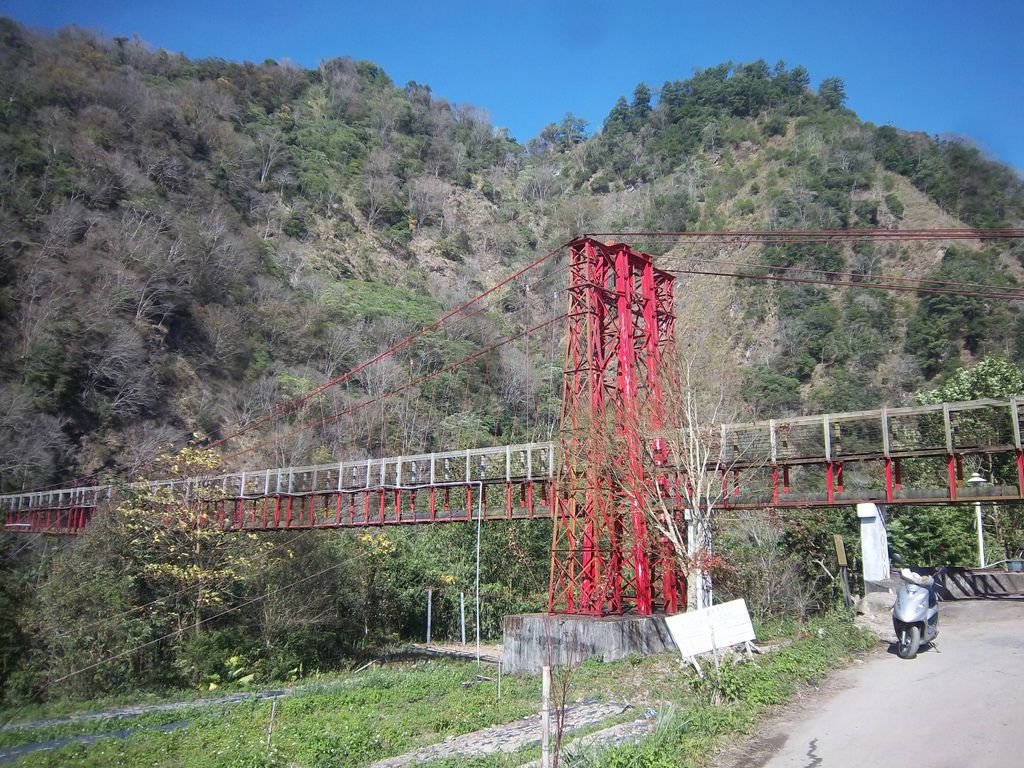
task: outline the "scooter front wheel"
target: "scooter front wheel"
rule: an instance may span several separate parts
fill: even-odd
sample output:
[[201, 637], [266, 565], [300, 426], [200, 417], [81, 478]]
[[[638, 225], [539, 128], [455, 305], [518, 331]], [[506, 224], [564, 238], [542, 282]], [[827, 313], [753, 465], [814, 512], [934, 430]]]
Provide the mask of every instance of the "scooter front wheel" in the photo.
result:
[[921, 640], [921, 633], [920, 628], [916, 625], [902, 626], [898, 635], [897, 650], [897, 654], [900, 658], [907, 659], [913, 659], [917, 654]]

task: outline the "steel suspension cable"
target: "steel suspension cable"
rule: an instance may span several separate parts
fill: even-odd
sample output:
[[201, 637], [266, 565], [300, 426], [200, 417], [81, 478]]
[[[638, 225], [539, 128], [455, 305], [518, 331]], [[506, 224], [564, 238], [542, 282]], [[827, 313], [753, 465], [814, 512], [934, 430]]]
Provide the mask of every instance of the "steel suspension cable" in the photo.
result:
[[[686, 262], [699, 264], [718, 265], [772, 272], [791, 272], [808, 273], [825, 276], [845, 277], [860, 285], [868, 283], [884, 288], [892, 287], [897, 288], [901, 283], [917, 288], [944, 288], [949, 287], [963, 290], [974, 289], [982, 289], [992, 293], [1000, 293], [1011, 299], [1024, 298], [1024, 288], [1013, 288], [963, 281], [939, 280], [920, 278], [909, 278], [889, 275], [828, 270], [809, 267], [775, 265], [709, 258], [689, 257], [681, 255], [675, 255], [669, 258], [676, 262]], [[752, 274], [748, 277], [757, 278], [757, 274]], [[893, 285], [889, 285], [885, 281], [892, 281]]]
[[978, 298], [1000, 299], [1014, 301], [1024, 300], [1024, 293], [1011, 295], [1005, 293], [931, 288], [923, 288], [901, 285], [888, 285], [866, 282], [807, 278], [779, 275], [753, 275], [737, 272], [685, 269], [679, 268], [664, 270], [673, 274], [683, 274], [713, 276], [763, 281], [817, 285], [836, 287], [864, 288], [876, 290], [886, 290], [923, 294], [964, 296]]
[[418, 338], [433, 330], [442, 326], [448, 321], [516, 279], [561, 253], [568, 244], [567, 242], [550, 251], [470, 300], [459, 306], [383, 351], [342, 374], [290, 401], [274, 408], [264, 416], [248, 424], [232, 433], [210, 444], [208, 448], [215, 448], [266, 423], [274, 420], [286, 413], [298, 409], [301, 405], [333, 387], [348, 380], [371, 365], [384, 359], [408, 347]]
[[[288, 438], [327, 423], [332, 423], [361, 409], [380, 402], [424, 383], [434, 378], [475, 360], [524, 336], [528, 332], [532, 332], [546, 327], [567, 317], [566, 313], [551, 318], [530, 328], [509, 336], [504, 337], [497, 342], [492, 343], [465, 357], [402, 385], [329, 415], [325, 416], [323, 420], [318, 420], [298, 426], [279, 436], [281, 438]], [[226, 455], [225, 459], [238, 457], [266, 447], [277, 442], [275, 438]]]
[[961, 228], [922, 228], [895, 230], [891, 229], [783, 230], [667, 231], [628, 231], [587, 233], [591, 237], [666, 239], [723, 241], [742, 243], [819, 243], [843, 241], [924, 241], [949, 240], [1004, 240], [1024, 238], [1024, 228], [983, 229], [965, 227]]

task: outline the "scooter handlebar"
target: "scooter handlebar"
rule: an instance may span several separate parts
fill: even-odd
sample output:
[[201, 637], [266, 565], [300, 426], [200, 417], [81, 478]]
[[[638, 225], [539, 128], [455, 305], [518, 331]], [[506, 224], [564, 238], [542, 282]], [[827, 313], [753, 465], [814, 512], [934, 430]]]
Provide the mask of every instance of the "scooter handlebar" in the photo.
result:
[[931, 576], [916, 574], [907, 568], [903, 568], [900, 572], [901, 579], [909, 583], [920, 586], [929, 587], [934, 584], [934, 578]]

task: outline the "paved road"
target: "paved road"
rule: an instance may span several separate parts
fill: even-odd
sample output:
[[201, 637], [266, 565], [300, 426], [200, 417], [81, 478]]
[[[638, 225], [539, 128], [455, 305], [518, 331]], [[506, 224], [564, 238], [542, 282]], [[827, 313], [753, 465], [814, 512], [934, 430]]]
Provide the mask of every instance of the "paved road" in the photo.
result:
[[1024, 598], [999, 601], [967, 601], [941, 604], [940, 633], [935, 648], [927, 648], [912, 661], [901, 660], [891, 652], [877, 654], [830, 679], [826, 689], [809, 705], [795, 706], [739, 751], [724, 755], [719, 768], [875, 768], [913, 765], [928, 768], [1006, 768], [1024, 763]]

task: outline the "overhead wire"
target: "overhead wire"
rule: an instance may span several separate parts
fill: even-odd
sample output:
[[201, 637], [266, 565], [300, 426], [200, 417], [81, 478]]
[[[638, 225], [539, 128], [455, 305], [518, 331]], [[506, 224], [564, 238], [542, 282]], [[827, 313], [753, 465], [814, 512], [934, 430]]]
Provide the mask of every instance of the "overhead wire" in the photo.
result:
[[[453, 312], [448, 313], [449, 320], [441, 327], [440, 320], [434, 323], [432, 330], [443, 331], [449, 335], [456, 333], [469, 322], [490, 312], [507, 299], [497, 292], [498, 288], [509, 285], [527, 273], [529, 267], [518, 271], [462, 306], [467, 307], [476, 304], [471, 311], [463, 310], [457, 315]], [[375, 364], [411, 346], [408, 342], [412, 339], [427, 339], [426, 333], [432, 327], [427, 327], [395, 344], [339, 377], [335, 377], [334, 383], [328, 382], [302, 396], [301, 400], [308, 401], [311, 397], [322, 395], [331, 386], [335, 386], [354, 374], [367, 371]], [[279, 443], [280, 439], [305, 430], [301, 428], [283, 435], [279, 434], [258, 444], [226, 454], [223, 458], [228, 459]], [[386, 393], [365, 403], [358, 403], [346, 409], [342, 416], [357, 411], [365, 404], [383, 402], [383, 398], [393, 393]], [[562, 265], [545, 274], [539, 281], [545, 282], [567, 271], [569, 265]], [[564, 248], [550, 252], [532, 263], [534, 269], [550, 260], [551, 255], [558, 255], [564, 252]], [[300, 407], [285, 409], [274, 409], [274, 417], [290, 412], [300, 412]], [[327, 416], [320, 419], [320, 425], [324, 426], [338, 419]], [[382, 410], [380, 429], [385, 430], [385, 415]], [[461, 362], [471, 361], [475, 356], [470, 356]], [[436, 373], [440, 373], [453, 369], [449, 367]], [[408, 388], [403, 386], [398, 392]], [[317, 425], [309, 424], [309, 429]]]
[[865, 229], [803, 230], [736, 230], [714, 231], [703, 230], [687, 231], [629, 231], [588, 233], [589, 237], [642, 238], [653, 239], [710, 240], [734, 243], [820, 243], [863, 240], [880, 241], [993, 240], [1016, 239], [1024, 238], [1024, 228], [1006, 228], [984, 229], [964, 227], [960, 228]]
[[[566, 315], [550, 318], [544, 322], [531, 327], [524, 328], [521, 332], [508, 336], [501, 337], [496, 341], [485, 346], [476, 352], [409, 382], [408, 384], [383, 392], [370, 398], [348, 406], [333, 414], [321, 414], [318, 419], [308, 421], [282, 434], [276, 434], [272, 437], [259, 443], [226, 454], [221, 458], [228, 460], [279, 444], [281, 440], [289, 438], [306, 431], [332, 423], [347, 415], [351, 415], [368, 406], [379, 403], [382, 407], [380, 430], [383, 437], [386, 425], [383, 404], [386, 399], [418, 386], [435, 377], [453, 370], [529, 334], [538, 329], [551, 325]], [[453, 326], [447, 329], [449, 333], [461, 324], [486, 313], [504, 300], [503, 296], [495, 294], [484, 304], [456, 319]], [[568, 265], [564, 265], [551, 272], [541, 280], [545, 281], [568, 270]], [[368, 364], [363, 370], [369, 369]]]
[[[659, 240], [670, 239], [697, 242], [716, 241], [736, 245], [748, 244], [817, 243], [872, 241], [1002, 240], [1024, 238], [1024, 229], [937, 228], [933, 229], [814, 230], [718, 231], [680, 231], [676, 232], [630, 231], [588, 233], [588, 237], [643, 238]], [[464, 322], [487, 311], [486, 305], [471, 313], [466, 311], [501, 288], [560, 254], [573, 241], [569, 241], [546, 253], [481, 293], [369, 359], [286, 403], [277, 404], [260, 417], [243, 425], [234, 432], [208, 444], [206, 448], [215, 448], [254, 429], [301, 408], [303, 404], [353, 377], [370, 366], [408, 347], [417, 339], [451, 321]], [[822, 270], [789, 266], [744, 265], [760, 269], [848, 277], [849, 280], [824, 280], [809, 278], [786, 278], [775, 274], [755, 275], [719, 270], [678, 269], [665, 271], [681, 274], [703, 275], [832, 286], [976, 296], [980, 298], [1019, 300], [1024, 294], [977, 284], [933, 280], [921, 281], [914, 287], [902, 286], [914, 279], [892, 276], [880, 277], [856, 273]], [[76, 478], [75, 483], [124, 469], [128, 465], [119, 465]], [[985, 291], [966, 292], [932, 287], [938, 285], [977, 286]], [[67, 482], [34, 488], [32, 492], [69, 487]], [[722, 260], [697, 260], [697, 263], [713, 263], [738, 264]], [[569, 268], [564, 264], [554, 275]]]
[[[562, 319], [563, 314], [531, 327], [527, 327], [519, 333], [501, 338], [476, 352], [401, 386], [346, 407], [331, 415], [322, 414], [320, 418], [256, 444], [226, 454], [222, 457], [227, 460], [269, 447], [297, 434], [319, 426], [323, 427], [372, 404], [381, 403], [387, 398], [396, 395], [444, 373], [449, 372], [511, 342]], [[532, 262], [533, 266], [522, 269], [462, 306], [467, 307], [476, 303], [472, 311], [463, 311], [457, 316], [452, 311], [448, 316], [452, 320], [443, 327], [448, 334], [455, 332], [466, 323], [487, 313], [507, 299], [496, 292], [498, 288], [509, 285], [526, 274], [529, 269], [538, 267], [548, 261], [551, 256], [562, 254], [568, 243]], [[368, 370], [371, 366], [411, 345], [400, 342], [351, 370], [348, 375]], [[335, 377], [335, 384], [326, 383], [300, 398], [307, 401], [313, 396], [325, 392], [328, 388], [342, 382], [347, 375]], [[544, 275], [538, 282], [543, 284], [569, 270], [569, 265], [564, 263]], [[425, 336], [426, 328], [405, 338], [403, 342]], [[381, 429], [385, 427], [383, 411]], [[441, 330], [437, 322], [433, 330]], [[481, 303], [483, 296], [489, 297]]]
[[[1024, 290], [969, 282], [870, 274], [787, 265], [772, 265], [671, 254], [662, 260], [658, 267], [669, 273], [717, 276], [780, 282], [799, 282], [810, 284], [956, 295], [967, 295], [982, 298], [1017, 300], [1024, 299]], [[803, 243], [823, 244], [841, 242], [876, 241], [891, 242], [957, 239], [1003, 240], [1008, 239], [1024, 239], [1024, 229], [994, 229], [959, 228], [955, 229], [867, 230], [807, 230], [652, 232], [594, 232], [589, 237], [672, 239], [700, 243], [712, 240], [725, 242], [731, 245], [763, 245]], [[666, 269], [664, 265], [667, 260], [713, 265], [721, 264], [747, 270], [757, 270], [756, 274], [720, 270]], [[794, 272], [848, 280], [835, 279], [793, 278], [789, 280], [774, 272]]]
[[1024, 292], [1010, 294], [999, 292], [934, 288], [905, 285], [889, 285], [877, 283], [843, 280], [835, 280], [797, 277], [780, 275], [753, 275], [741, 272], [732, 272], [676, 268], [664, 270], [672, 274], [685, 274], [723, 277], [774, 282], [805, 284], [838, 287], [861, 288], [915, 293], [919, 294], [950, 295], [1017, 301], [1024, 300]]
[[385, 350], [362, 362], [340, 375], [335, 377], [286, 403], [277, 406], [264, 416], [249, 423], [234, 432], [211, 443], [206, 447], [215, 448], [260, 426], [274, 420], [284, 414], [298, 409], [301, 405], [318, 396], [327, 390], [350, 379], [370, 366], [408, 347], [417, 339], [431, 331], [443, 326], [450, 320], [519, 277], [561, 253], [569, 243], [565, 243], [538, 258], [463, 304], [453, 309], [414, 333], [407, 336]]
[[[859, 287], [890, 287], [885, 281], [891, 281], [896, 285], [907, 284], [915, 287], [938, 288], [952, 287], [962, 290], [981, 289], [991, 292], [1005, 293], [1008, 298], [1024, 298], [1024, 288], [1014, 288], [964, 281], [940, 280], [920, 278], [908, 278], [891, 275], [841, 271], [788, 265], [771, 265], [730, 260], [693, 257], [674, 255], [668, 258], [675, 260], [701, 264], [732, 266], [741, 269], [748, 268], [768, 272], [794, 272], [811, 273], [825, 276], [844, 277], [848, 278]], [[744, 273], [746, 277], [757, 279], [760, 275]]]
[[475, 360], [524, 336], [528, 332], [532, 332], [564, 319], [567, 315], [563, 314], [551, 318], [530, 328], [503, 338], [482, 348], [471, 354], [390, 390], [326, 416], [322, 421], [315, 421], [297, 426], [280, 436], [226, 455], [225, 458], [233, 458], [244, 455], [276, 443], [279, 438], [289, 438], [325, 423], [332, 423], [359, 410], [416, 387], [434, 378]]

